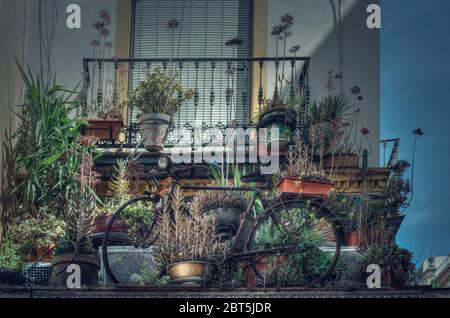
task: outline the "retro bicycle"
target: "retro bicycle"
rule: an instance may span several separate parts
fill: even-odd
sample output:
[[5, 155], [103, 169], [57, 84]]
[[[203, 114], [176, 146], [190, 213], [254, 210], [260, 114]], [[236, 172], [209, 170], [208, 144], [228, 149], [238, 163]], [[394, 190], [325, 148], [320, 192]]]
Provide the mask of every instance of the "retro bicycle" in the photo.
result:
[[[243, 182], [256, 185], [235, 187], [187, 185], [180, 186], [182, 190], [197, 191], [238, 191], [248, 193], [250, 199], [246, 210], [241, 216], [241, 222], [230, 243], [229, 253], [226, 258], [226, 262], [245, 262], [253, 269], [257, 281], [270, 282], [282, 269], [286, 273], [290, 273], [289, 284], [296, 287], [318, 285], [326, 279], [336, 266], [343, 237], [342, 228], [325, 205], [326, 198], [293, 194], [282, 194], [272, 199], [267, 199], [267, 192], [272, 189], [271, 176], [256, 174], [241, 177]], [[163, 205], [163, 196], [154, 192], [145, 192], [144, 196], [132, 199], [122, 205], [110, 218], [105, 232], [101, 251], [105, 271], [114, 284], [128, 285], [135, 284], [140, 273], [149, 271], [154, 264], [152, 256], [152, 246], [157, 238], [155, 229], [158, 225], [158, 216], [164, 213]], [[170, 179], [166, 196], [170, 197], [174, 190], [175, 186], [179, 185], [180, 174], [196, 167], [194, 166], [181, 169], [153, 170], [150, 174], [151, 178]], [[269, 271], [266, 266], [261, 266], [261, 262], [271, 263], [273, 268], [280, 270]], [[263, 210], [256, 214], [254, 208], [257, 200]], [[129, 214], [135, 215], [130, 222]]]

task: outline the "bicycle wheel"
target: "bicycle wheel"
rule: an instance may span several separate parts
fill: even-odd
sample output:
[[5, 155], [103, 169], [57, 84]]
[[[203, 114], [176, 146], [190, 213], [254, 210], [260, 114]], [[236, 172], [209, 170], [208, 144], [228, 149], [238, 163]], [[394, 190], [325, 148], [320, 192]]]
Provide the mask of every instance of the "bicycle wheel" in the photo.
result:
[[320, 284], [333, 270], [337, 262], [339, 255], [341, 238], [340, 227], [332, 221], [331, 212], [324, 208], [321, 202], [298, 197], [287, 200], [279, 198], [272, 202], [268, 208], [258, 215], [250, 226], [245, 245], [245, 252], [252, 256], [249, 262], [255, 274], [255, 287], [298, 287], [316, 285]]
[[156, 238], [154, 229], [156, 225], [156, 217], [158, 213], [158, 208], [155, 202], [160, 198], [155, 193], [154, 197], [150, 196], [130, 200], [120, 207], [111, 217], [108, 222], [102, 245], [102, 259], [105, 273], [114, 284], [133, 285], [150, 283], [151, 278], [155, 276], [157, 268], [153, 260], [152, 245]]

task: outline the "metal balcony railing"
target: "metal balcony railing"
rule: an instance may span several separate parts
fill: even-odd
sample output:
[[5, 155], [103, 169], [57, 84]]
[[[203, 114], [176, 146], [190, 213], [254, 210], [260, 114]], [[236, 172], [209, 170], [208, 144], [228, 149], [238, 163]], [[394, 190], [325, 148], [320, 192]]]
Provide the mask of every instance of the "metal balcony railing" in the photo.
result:
[[[83, 82], [80, 113], [83, 117], [92, 117], [108, 105], [115, 104], [126, 99], [127, 94], [132, 90], [153, 70], [158, 67], [163, 71], [176, 70], [183, 87], [193, 89], [195, 93], [193, 99], [182, 104], [179, 112], [175, 115], [172, 129], [183, 128], [192, 131], [199, 128], [206, 130], [211, 128], [223, 130], [230, 126], [237, 127], [250, 127], [254, 125], [254, 119], [262, 112], [265, 99], [275, 95], [287, 99], [301, 94], [304, 98], [302, 107], [306, 108], [309, 102], [310, 91], [309, 84], [309, 57], [258, 57], [254, 58], [188, 58], [166, 59], [128, 59], [116, 58], [97, 59], [87, 58], [83, 60]], [[128, 105], [123, 137], [119, 143], [112, 140], [102, 142], [102, 147], [136, 147], [140, 139], [139, 125], [137, 121], [137, 111], [132, 105]], [[170, 134], [166, 146], [170, 147], [177, 142], [176, 136]], [[301, 127], [302, 117], [297, 126]]]
[[382, 147], [383, 161], [383, 166], [386, 168], [390, 168], [394, 166], [398, 161], [398, 156], [400, 144], [400, 139], [396, 138], [397, 139], [391, 139], [381, 140], [380, 143]]

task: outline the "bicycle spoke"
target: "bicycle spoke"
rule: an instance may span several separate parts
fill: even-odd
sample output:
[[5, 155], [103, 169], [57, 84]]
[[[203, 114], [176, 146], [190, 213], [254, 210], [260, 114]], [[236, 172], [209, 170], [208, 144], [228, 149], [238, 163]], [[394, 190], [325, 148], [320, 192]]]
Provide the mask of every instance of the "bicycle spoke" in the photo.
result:
[[318, 217], [318, 209], [323, 209], [322, 205], [304, 200], [291, 200], [286, 202], [279, 201], [278, 205], [274, 205], [261, 214], [253, 223], [247, 242], [247, 252], [251, 260], [251, 264], [257, 275], [259, 282], [264, 282], [264, 287], [299, 286], [314, 284], [326, 278], [336, 263], [340, 244], [336, 230], [331, 222], [321, 216], [326, 214], [327, 210], [322, 210]]

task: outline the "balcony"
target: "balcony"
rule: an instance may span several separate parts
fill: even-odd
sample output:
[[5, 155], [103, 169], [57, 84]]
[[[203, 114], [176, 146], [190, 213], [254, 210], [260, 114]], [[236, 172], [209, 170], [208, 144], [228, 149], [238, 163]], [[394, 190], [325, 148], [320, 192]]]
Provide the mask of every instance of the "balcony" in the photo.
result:
[[[79, 113], [84, 118], [91, 117], [108, 102], [114, 104], [126, 101], [129, 93], [146, 75], [157, 67], [166, 72], [171, 68], [178, 72], [183, 87], [194, 89], [195, 95], [191, 101], [183, 103], [179, 112], [175, 115], [166, 146], [168, 148], [179, 145], [177, 136], [172, 132], [176, 128], [182, 128], [192, 133], [192, 144], [183, 146], [193, 146], [194, 130], [199, 129], [203, 132], [209, 129], [217, 129], [222, 132], [228, 127], [253, 127], [262, 110], [265, 99], [276, 94], [285, 98], [300, 94], [306, 97], [303, 104], [306, 109], [309, 101], [309, 57], [258, 57], [256, 58], [189, 58], [167, 59], [95, 59], [87, 58], [83, 60], [83, 83]], [[118, 141], [111, 138], [101, 140], [99, 144], [101, 148], [138, 148], [141, 138], [136, 109], [131, 104], [123, 113], [125, 125]], [[266, 83], [267, 73], [270, 69], [279, 78], [284, 77], [284, 86], [277, 81], [271, 90]], [[211, 137], [203, 133], [204, 143], [211, 142]], [[305, 122], [304, 118], [298, 118], [298, 128]]]

